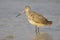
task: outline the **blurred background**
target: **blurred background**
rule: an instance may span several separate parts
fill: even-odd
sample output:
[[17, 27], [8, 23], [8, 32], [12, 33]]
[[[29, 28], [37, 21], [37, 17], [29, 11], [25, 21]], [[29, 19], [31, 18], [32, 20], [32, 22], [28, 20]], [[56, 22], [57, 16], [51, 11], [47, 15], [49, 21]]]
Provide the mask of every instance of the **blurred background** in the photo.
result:
[[50, 26], [48, 26], [40, 27], [40, 32], [44, 32], [48, 33], [51, 37], [52, 35], [53, 40], [60, 40], [60, 0], [0, 0], [0, 40], [6, 39], [4, 38], [9, 35], [14, 35], [15, 36], [13, 40], [32, 40], [32, 38], [35, 33], [34, 29], [35, 31], [35, 26], [31, 25], [28, 21], [25, 14], [22, 13], [21, 16], [17, 17], [15, 16], [20, 13], [18, 12], [21, 11], [22, 11], [26, 5], [30, 5], [32, 10], [33, 10], [41, 14], [47, 18], [49, 20], [53, 21], [53, 24]]

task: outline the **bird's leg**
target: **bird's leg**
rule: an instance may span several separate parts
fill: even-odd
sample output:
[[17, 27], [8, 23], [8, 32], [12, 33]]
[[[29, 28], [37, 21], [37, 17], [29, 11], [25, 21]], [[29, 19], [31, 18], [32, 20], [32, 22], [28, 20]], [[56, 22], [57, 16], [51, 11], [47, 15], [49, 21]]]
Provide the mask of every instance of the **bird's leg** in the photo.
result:
[[39, 27], [35, 26], [35, 31], [36, 33], [35, 40], [40, 40], [39, 37], [40, 39]]
[[37, 30], [39, 34], [39, 27], [37, 27]]
[[37, 35], [37, 26], [35, 26], [35, 31]]

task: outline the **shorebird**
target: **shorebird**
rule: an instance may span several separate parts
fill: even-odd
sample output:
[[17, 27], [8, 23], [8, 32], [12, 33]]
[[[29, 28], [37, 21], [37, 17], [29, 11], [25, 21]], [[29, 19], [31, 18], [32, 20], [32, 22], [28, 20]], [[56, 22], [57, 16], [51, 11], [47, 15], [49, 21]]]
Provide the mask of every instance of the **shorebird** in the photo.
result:
[[[35, 26], [35, 31], [37, 35], [37, 32], [39, 32], [39, 27], [46, 26], [50, 26], [52, 23], [52, 21], [48, 21], [43, 15], [36, 13], [38, 12], [32, 11], [31, 12], [31, 8], [28, 4], [27, 7], [26, 5], [23, 11], [26, 15], [29, 22], [30, 23]], [[19, 17], [19, 14], [18, 15]]]

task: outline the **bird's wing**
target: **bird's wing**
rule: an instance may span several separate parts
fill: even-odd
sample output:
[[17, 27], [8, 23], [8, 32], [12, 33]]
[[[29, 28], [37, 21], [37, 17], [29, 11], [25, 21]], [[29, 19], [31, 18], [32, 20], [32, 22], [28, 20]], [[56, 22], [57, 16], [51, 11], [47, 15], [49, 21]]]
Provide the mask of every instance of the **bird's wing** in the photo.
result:
[[38, 14], [35, 12], [33, 12], [31, 18], [32, 16], [32, 20], [38, 23], [41, 23], [46, 24], [48, 20], [44, 17], [42, 15]]

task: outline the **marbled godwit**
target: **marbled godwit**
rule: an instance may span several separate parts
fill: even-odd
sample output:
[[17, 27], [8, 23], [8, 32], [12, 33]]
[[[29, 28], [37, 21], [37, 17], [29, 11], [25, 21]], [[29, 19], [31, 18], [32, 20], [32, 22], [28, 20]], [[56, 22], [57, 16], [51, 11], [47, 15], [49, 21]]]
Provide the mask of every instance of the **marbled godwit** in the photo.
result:
[[[52, 21], [48, 21], [45, 17], [40, 14], [36, 13], [38, 12], [32, 11], [31, 10], [31, 9], [29, 5], [27, 5], [26, 7], [25, 5], [24, 12], [25, 12], [29, 22], [30, 23], [33, 25], [37, 26], [35, 27], [36, 29], [35, 28], [36, 33], [39, 32], [39, 27], [42, 26], [40, 27], [45, 26], [47, 26], [52, 24]], [[18, 14], [18, 16], [19, 16], [19, 15]]]

